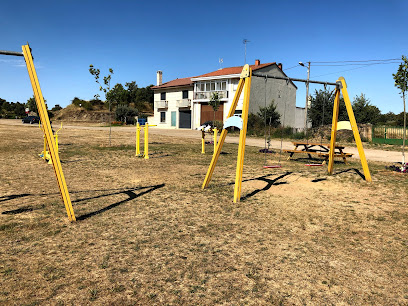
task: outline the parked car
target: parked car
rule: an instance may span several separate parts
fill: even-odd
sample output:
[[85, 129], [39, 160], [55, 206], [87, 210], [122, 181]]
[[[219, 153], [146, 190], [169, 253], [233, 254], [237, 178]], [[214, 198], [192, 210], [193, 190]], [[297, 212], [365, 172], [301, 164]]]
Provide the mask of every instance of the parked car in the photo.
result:
[[39, 123], [40, 119], [38, 116], [28, 116], [22, 119], [22, 123], [28, 123], [32, 124], [35, 123]]

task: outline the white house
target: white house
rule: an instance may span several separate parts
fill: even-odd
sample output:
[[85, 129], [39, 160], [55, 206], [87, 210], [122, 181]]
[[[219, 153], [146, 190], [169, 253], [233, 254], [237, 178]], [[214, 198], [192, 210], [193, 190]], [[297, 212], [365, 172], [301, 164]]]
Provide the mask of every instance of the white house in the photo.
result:
[[[212, 93], [218, 92], [221, 99], [221, 105], [215, 116], [216, 120], [225, 121], [238, 85], [241, 72], [243, 67], [239, 66], [220, 69], [200, 76], [177, 79], [164, 83], [162, 81], [162, 71], [157, 71], [157, 85], [153, 87], [154, 93], [154, 123], [161, 127], [187, 128], [194, 129], [206, 122], [214, 119], [214, 113], [212, 108], [208, 103]], [[260, 77], [252, 77], [249, 112], [257, 113], [260, 107], [268, 106], [273, 100], [281, 117], [281, 122], [286, 126], [301, 128], [298, 124], [299, 120], [296, 110], [296, 93], [297, 87], [291, 82], [285, 80], [267, 79]], [[282, 64], [270, 63], [262, 64], [257, 59], [254, 65], [250, 65], [253, 71], [281, 76], [286, 76], [282, 69]], [[242, 111], [243, 95], [242, 94], [235, 112], [239, 115]]]

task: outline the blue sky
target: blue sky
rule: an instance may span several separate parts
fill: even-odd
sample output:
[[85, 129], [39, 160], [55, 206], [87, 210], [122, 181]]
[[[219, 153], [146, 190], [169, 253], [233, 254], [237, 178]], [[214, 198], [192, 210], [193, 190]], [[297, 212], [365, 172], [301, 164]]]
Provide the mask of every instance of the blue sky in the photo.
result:
[[[265, 62], [282, 62], [284, 70], [295, 66], [301, 61], [311, 61], [311, 79], [333, 82], [341, 75], [347, 80], [350, 98], [363, 93], [383, 112], [392, 111], [399, 114], [403, 109], [402, 100], [391, 76], [397, 69], [398, 63], [368, 66], [356, 69], [361, 66], [318, 66], [315, 62], [390, 59], [408, 55], [408, 41], [406, 37], [408, 25], [408, 1], [403, 0], [305, 1], [142, 1], [6, 1], [0, 5], [0, 50], [21, 51], [21, 46], [28, 41], [32, 48], [40, 84], [50, 107], [56, 104], [66, 107], [75, 96], [90, 100], [99, 90], [88, 70], [90, 63], [101, 70], [102, 75], [107, 74], [109, 66], [114, 69], [112, 84], [136, 81], [140, 87], [156, 83], [156, 70], [163, 70], [163, 81], [203, 74], [220, 68], [219, 58], [223, 58], [223, 67], [238, 66], [244, 64], [244, 37], [250, 41], [247, 46], [247, 63], [254, 63], [255, 59]], [[33, 94], [22, 58], [0, 55], [0, 97], [9, 101], [25, 102]], [[306, 78], [308, 69], [299, 66], [285, 71], [291, 77]], [[305, 85], [298, 82], [297, 106], [305, 106]], [[322, 87], [311, 86], [311, 93]]]

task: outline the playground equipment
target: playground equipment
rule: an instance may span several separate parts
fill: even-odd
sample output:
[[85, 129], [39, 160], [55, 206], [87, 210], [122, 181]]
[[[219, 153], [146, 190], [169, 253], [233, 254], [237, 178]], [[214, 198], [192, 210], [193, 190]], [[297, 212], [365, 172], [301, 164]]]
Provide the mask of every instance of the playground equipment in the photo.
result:
[[[202, 127], [201, 129], [202, 135], [201, 139], [202, 149], [201, 153], [204, 154], [205, 154], [205, 132], [211, 133], [211, 127], [209, 126], [206, 128]], [[217, 144], [218, 130], [215, 126], [212, 130], [213, 134], [213, 140], [214, 148], [213, 152], [215, 153]]]
[[[241, 197], [242, 178], [245, 147], [246, 136], [248, 117], [249, 102], [251, 82], [252, 76], [264, 77], [289, 81], [298, 81], [307, 83], [326, 84], [336, 86], [336, 90], [333, 114], [331, 138], [330, 147], [328, 169], [328, 173], [332, 175], [334, 160], [334, 149], [335, 145], [338, 119], [340, 95], [340, 89], [342, 92], [353, 133], [357, 146], [363, 169], [366, 181], [371, 182], [371, 177], [365, 156], [351, 104], [348, 94], [346, 84], [344, 78], [340, 77], [336, 83], [332, 83], [300, 79], [294, 79], [286, 77], [275, 76], [259, 73], [253, 73], [249, 65], [245, 65], [241, 73], [239, 83], [231, 107], [227, 116], [227, 120], [234, 115], [237, 105], [243, 89], [244, 89], [244, 95], [242, 111], [242, 127], [240, 133], [237, 162], [236, 174], [234, 192], [234, 203], [239, 202]], [[224, 125], [220, 138], [203, 183], [202, 189], [207, 188], [210, 181], [228, 132], [225, 125]]]
[[[151, 126], [158, 126], [156, 125], [150, 125], [146, 122], [145, 124], [141, 126], [138, 121], [138, 123], [136, 125], [136, 151], [135, 156], [139, 157], [143, 157], [145, 159], [149, 159], [148, 146], [148, 127]], [[143, 127], [144, 133], [144, 154], [140, 154], [140, 132], [142, 128], [140, 127]]]
[[29, 45], [22, 45], [22, 52], [6, 51], [0, 50], [0, 54], [4, 55], [19, 56], [23, 56], [26, 64], [33, 91], [41, 122], [43, 122], [43, 126], [44, 132], [48, 146], [51, 159], [63, 202], [66, 208], [67, 214], [70, 221], [76, 221], [64, 175], [62, 169], [58, 152], [53, 135], [52, 130], [43, 96], [41, 90], [36, 72], [33, 61], [33, 59]]
[[[44, 148], [42, 152], [38, 155], [50, 164], [52, 164], [51, 157], [49, 153], [46, 149], [47, 148], [47, 144], [45, 134], [44, 135]], [[61, 125], [60, 129], [57, 130], [54, 135], [56, 148], [57, 152], [59, 152], [58, 141], [58, 133], [62, 128], [62, 122]], [[39, 128], [44, 132], [43, 128], [41, 126], [41, 120], [39, 123]]]

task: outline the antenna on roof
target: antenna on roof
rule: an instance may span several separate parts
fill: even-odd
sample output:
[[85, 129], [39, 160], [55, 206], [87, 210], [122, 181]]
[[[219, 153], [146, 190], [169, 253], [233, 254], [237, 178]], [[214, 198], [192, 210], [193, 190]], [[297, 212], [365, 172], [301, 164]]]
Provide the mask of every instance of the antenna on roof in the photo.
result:
[[248, 42], [251, 42], [249, 40], [245, 39], [243, 39], [243, 43], [245, 46], [245, 65], [246, 63], [246, 47]]
[[222, 68], [223, 58], [219, 58], [220, 69], [219, 67], [220, 71]]

